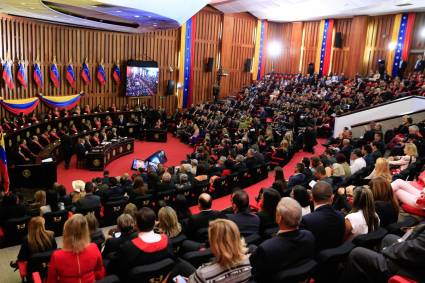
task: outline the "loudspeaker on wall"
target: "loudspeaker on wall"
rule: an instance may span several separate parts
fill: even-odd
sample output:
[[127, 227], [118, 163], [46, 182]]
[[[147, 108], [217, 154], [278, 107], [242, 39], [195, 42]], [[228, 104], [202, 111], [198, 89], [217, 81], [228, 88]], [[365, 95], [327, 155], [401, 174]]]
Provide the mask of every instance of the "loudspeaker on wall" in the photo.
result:
[[252, 67], [252, 60], [251, 58], [247, 58], [244, 65], [244, 72], [250, 72]]
[[174, 85], [174, 80], [168, 80], [167, 83], [166, 91], [166, 95], [173, 95], [174, 93], [174, 89], [175, 83]]
[[336, 32], [335, 34], [334, 43], [334, 47], [337, 48], [342, 48], [343, 43], [342, 32]]
[[206, 67], [206, 71], [208, 72], [212, 72], [213, 71], [213, 67], [214, 61], [212, 57], [209, 57], [207, 61]]

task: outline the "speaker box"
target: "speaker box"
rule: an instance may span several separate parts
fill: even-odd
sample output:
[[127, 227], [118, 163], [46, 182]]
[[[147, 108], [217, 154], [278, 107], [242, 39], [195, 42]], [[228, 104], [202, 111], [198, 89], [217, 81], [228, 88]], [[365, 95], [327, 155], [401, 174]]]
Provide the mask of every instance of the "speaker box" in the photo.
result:
[[166, 95], [173, 95], [174, 93], [174, 89], [175, 85], [173, 80], [168, 80], [167, 83], [166, 91]]
[[207, 72], [211, 72], [213, 71], [213, 67], [214, 61], [212, 57], [210, 57], [207, 59], [206, 70]]
[[250, 58], [246, 59], [244, 66], [244, 72], [250, 72], [252, 67], [252, 60], [253, 59]]
[[378, 70], [379, 74], [384, 75], [386, 66], [386, 61], [382, 59], [379, 59], [378, 62]]
[[342, 34], [341, 32], [336, 32], [335, 34], [334, 43], [334, 47], [337, 48], [342, 48], [343, 43]]
[[309, 63], [308, 66], [308, 74], [311, 76], [315, 75], [314, 74], [314, 63]]

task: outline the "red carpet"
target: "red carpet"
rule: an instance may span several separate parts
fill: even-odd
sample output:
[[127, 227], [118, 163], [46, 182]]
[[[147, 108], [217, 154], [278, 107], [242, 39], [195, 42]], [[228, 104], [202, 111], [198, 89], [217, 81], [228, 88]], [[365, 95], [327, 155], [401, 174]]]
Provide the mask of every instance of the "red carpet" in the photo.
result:
[[[133, 154], [124, 156], [110, 163], [106, 168], [110, 173], [111, 176], [119, 176], [126, 172], [132, 175], [135, 171], [131, 170], [132, 161], [136, 158], [140, 159], [144, 159], [158, 150], [164, 150], [168, 159], [167, 163], [164, 165], [178, 165], [181, 161], [187, 159], [186, 155], [192, 153], [193, 149], [189, 146], [180, 142], [178, 139], [169, 134], [167, 143], [149, 142], [135, 141], [135, 149]], [[88, 181], [95, 177], [102, 176], [103, 172], [99, 171], [91, 171], [84, 169], [76, 169], [76, 156], [74, 155], [71, 161], [71, 165], [69, 170], [65, 170], [63, 163], [59, 163], [57, 171], [58, 177], [58, 182], [66, 187], [69, 192], [72, 192], [71, 182], [78, 179], [84, 181]]]
[[[192, 153], [193, 149], [189, 146], [180, 142], [178, 139], [169, 134], [167, 143], [147, 142], [135, 141], [135, 153], [124, 156], [114, 161], [107, 166], [106, 170], [109, 170], [111, 176], [119, 176], [126, 172], [131, 175], [134, 171], [130, 169], [132, 161], [134, 158], [144, 159], [156, 151], [161, 149], [165, 151], [168, 159], [166, 166], [178, 165], [182, 160], [186, 159], [186, 155]], [[67, 190], [70, 192], [72, 191], [71, 182], [78, 179], [88, 181], [95, 177], [102, 176], [102, 172], [98, 171], [92, 171], [76, 168], [76, 157], [74, 156], [71, 162], [71, 169], [65, 170], [62, 162], [58, 167], [58, 182], [66, 186]], [[285, 179], [288, 179], [294, 172], [295, 164], [301, 161], [303, 157], [310, 157], [322, 154], [325, 148], [321, 145], [325, 140], [318, 140], [318, 144], [315, 148], [316, 154], [305, 153], [301, 151], [295, 154], [291, 160], [284, 168]], [[268, 178], [245, 189], [249, 195], [251, 204], [255, 204], [255, 198], [261, 188], [270, 187], [274, 180], [273, 172], [269, 172]], [[230, 196], [226, 196], [214, 200], [213, 205], [213, 209], [220, 210], [227, 208], [230, 204]], [[196, 206], [191, 208], [193, 213], [198, 213], [198, 207]]]

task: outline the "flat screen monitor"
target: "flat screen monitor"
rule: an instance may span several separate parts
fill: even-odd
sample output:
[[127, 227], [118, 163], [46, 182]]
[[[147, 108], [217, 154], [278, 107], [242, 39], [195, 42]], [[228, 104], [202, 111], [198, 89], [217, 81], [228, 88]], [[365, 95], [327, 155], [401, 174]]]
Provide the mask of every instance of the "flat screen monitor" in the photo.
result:
[[152, 96], [157, 94], [158, 90], [159, 74], [159, 70], [158, 63], [154, 61], [128, 61], [126, 69], [126, 96], [131, 97], [139, 97]]
[[162, 150], [156, 152], [147, 158], [146, 161], [150, 162], [151, 163], [162, 164], [166, 162], [167, 162], [167, 158], [164, 151]]

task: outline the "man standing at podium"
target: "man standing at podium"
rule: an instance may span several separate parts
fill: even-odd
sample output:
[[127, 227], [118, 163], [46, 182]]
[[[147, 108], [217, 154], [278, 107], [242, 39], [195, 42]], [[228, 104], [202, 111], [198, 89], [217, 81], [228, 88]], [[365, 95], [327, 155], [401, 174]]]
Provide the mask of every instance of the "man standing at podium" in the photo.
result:
[[63, 153], [65, 166], [65, 169], [69, 169], [69, 166], [70, 162], [73, 152], [73, 143], [72, 138], [69, 134], [69, 130], [66, 128], [64, 131], [64, 133], [61, 138], [61, 148]]

